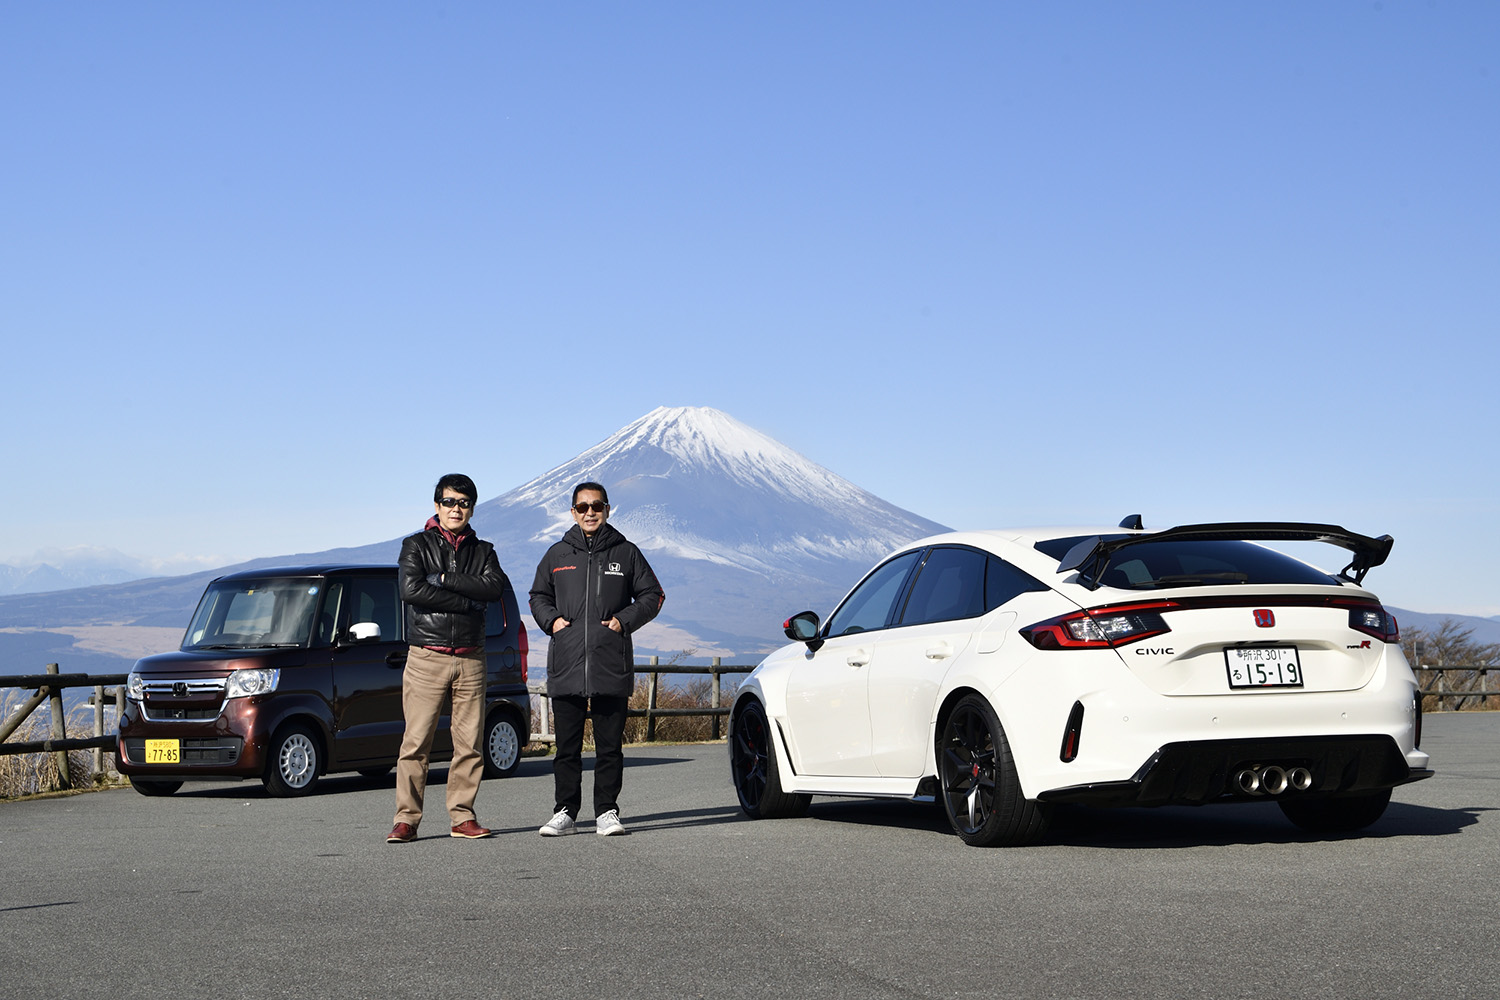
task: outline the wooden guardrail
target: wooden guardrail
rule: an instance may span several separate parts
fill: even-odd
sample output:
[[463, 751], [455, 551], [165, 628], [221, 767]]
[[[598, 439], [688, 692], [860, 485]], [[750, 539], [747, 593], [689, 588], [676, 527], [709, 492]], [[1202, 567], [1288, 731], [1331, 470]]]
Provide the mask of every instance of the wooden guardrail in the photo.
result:
[[[1485, 698], [1500, 697], [1500, 688], [1490, 688], [1489, 683], [1489, 672], [1500, 670], [1498, 666], [1432, 666], [1420, 664], [1414, 668], [1417, 674], [1420, 693], [1425, 696], [1434, 696], [1438, 698], [1438, 709], [1442, 710], [1444, 699], [1452, 701], [1454, 710], [1460, 710], [1467, 699], [1478, 698], [1482, 707], [1489, 705]], [[1459, 690], [1446, 684], [1445, 675], [1450, 673], [1459, 674], [1477, 674], [1478, 687]], [[1436, 674], [1435, 683], [1429, 677], [1425, 686], [1423, 674]]]
[[[115, 746], [116, 735], [104, 733], [104, 709], [107, 686], [114, 686], [111, 695], [119, 715], [124, 709], [124, 686], [127, 674], [97, 675], [59, 673], [58, 663], [46, 664], [46, 673], [37, 675], [0, 676], [0, 688], [36, 689], [0, 727], [0, 755], [54, 753], [63, 789], [74, 787], [67, 752], [77, 749], [94, 749], [96, 772], [103, 770], [102, 753]], [[62, 690], [71, 687], [93, 687], [94, 736], [90, 738], [71, 738], [67, 736]], [[6, 742], [44, 701], [50, 704], [52, 738], [38, 741]]]
[[[755, 669], [754, 665], [723, 664], [721, 657], [712, 657], [708, 665], [660, 664], [660, 657], [651, 656], [645, 664], [636, 663], [636, 673], [650, 673], [647, 708], [628, 710], [627, 717], [646, 718], [646, 741], [655, 739], [656, 719], [674, 716], [712, 716], [711, 737], [718, 740], [721, 734], [720, 720], [730, 712], [729, 708], [722, 705], [721, 676], [727, 674], [747, 674]], [[660, 686], [660, 678], [662, 674], [706, 675], [711, 677], [709, 707], [657, 708]], [[539, 703], [534, 715], [541, 725], [531, 733], [531, 743], [555, 743], [549, 701], [544, 681], [528, 684], [528, 691]]]

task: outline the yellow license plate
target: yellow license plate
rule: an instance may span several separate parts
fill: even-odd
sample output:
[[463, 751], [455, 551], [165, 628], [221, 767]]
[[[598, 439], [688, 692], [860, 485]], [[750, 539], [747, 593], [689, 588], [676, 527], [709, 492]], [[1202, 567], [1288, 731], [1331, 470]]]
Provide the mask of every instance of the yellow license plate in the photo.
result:
[[180, 763], [180, 741], [176, 739], [146, 739], [145, 744], [145, 763], [152, 764], [173, 764]]

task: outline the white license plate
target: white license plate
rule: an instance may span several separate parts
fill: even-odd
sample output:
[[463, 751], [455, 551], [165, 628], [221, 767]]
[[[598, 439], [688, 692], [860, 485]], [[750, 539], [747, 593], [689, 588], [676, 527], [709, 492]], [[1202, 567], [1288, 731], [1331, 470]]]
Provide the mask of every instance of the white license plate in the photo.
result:
[[1225, 648], [1229, 687], [1233, 689], [1287, 687], [1303, 687], [1303, 675], [1297, 648], [1290, 646], [1237, 646]]

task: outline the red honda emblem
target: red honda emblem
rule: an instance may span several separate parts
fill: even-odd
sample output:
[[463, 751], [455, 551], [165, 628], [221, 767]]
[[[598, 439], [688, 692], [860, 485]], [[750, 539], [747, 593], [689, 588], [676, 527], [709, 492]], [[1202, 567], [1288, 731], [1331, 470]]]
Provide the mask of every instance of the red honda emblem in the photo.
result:
[[1257, 627], [1267, 628], [1275, 626], [1275, 618], [1272, 611], [1268, 609], [1258, 609], [1253, 611], [1254, 621]]

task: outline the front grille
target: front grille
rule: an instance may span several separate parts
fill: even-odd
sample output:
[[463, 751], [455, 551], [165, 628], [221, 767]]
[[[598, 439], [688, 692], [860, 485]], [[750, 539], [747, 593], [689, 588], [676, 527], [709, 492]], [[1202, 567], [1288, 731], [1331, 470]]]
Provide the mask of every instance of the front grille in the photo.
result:
[[165, 706], [158, 704], [149, 705], [141, 703], [142, 717], [148, 721], [203, 721], [216, 719], [222, 709], [218, 706], [203, 708], [182, 708]]
[[[143, 717], [149, 721], [205, 721], [215, 719], [220, 713], [228, 678], [143, 679], [144, 699], [140, 704]], [[209, 697], [216, 701], [211, 705], [203, 704]]]
[[[227, 765], [236, 763], [240, 757], [243, 741], [239, 737], [225, 736], [226, 737], [186, 738], [180, 740], [180, 765], [162, 765], [168, 767], [199, 765]], [[145, 738], [128, 738], [124, 741], [127, 757], [133, 762], [139, 763], [145, 761]]]

